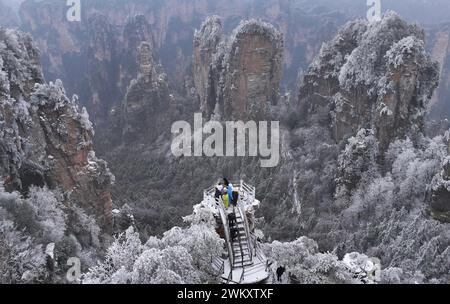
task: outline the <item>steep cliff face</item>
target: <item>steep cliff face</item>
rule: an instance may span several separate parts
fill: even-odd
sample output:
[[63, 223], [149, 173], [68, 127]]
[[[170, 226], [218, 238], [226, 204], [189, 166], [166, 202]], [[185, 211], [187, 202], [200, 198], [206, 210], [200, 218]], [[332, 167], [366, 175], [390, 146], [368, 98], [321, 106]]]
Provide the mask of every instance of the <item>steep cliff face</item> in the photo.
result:
[[124, 27], [122, 36], [123, 40], [121, 62], [119, 69], [119, 85], [122, 90], [127, 88], [131, 80], [135, 78], [140, 69], [139, 61], [140, 59], [140, 47], [143, 42], [148, 45], [152, 58], [153, 62], [156, 55], [155, 50], [154, 41], [152, 33], [152, 29], [148, 21], [144, 15], [135, 15], [128, 18]]
[[416, 137], [423, 131], [425, 111], [434, 90], [437, 86], [439, 77], [438, 66], [425, 51], [423, 31], [416, 27], [409, 25], [394, 13], [389, 13], [379, 22], [369, 23], [365, 21], [358, 21], [347, 24], [330, 43], [325, 45], [305, 76], [300, 92], [300, 104], [305, 115], [322, 124], [330, 124], [334, 140], [338, 142], [354, 134], [361, 128], [373, 129], [379, 142], [380, 151], [385, 151], [395, 138]]
[[442, 119], [449, 117], [450, 113], [449, 101], [450, 99], [450, 24], [441, 24], [441, 25], [427, 29], [427, 46], [432, 55], [433, 59], [439, 62], [440, 68], [440, 83], [432, 99], [430, 116], [433, 118]]
[[222, 35], [222, 27], [219, 17], [213, 17], [206, 20], [200, 31], [196, 33], [194, 41], [195, 49], [194, 80], [199, 97], [203, 113], [209, 118], [213, 115], [225, 118], [242, 119], [261, 119], [267, 116], [269, 104], [276, 102], [279, 96], [279, 88], [282, 66], [283, 44], [282, 34], [271, 25], [267, 23], [254, 20], [244, 21], [232, 32], [231, 36], [221, 41]]
[[86, 75], [82, 78], [87, 80], [89, 96], [89, 101], [88, 106], [90, 111], [100, 118], [106, 117], [111, 106], [119, 95], [120, 89], [117, 84], [117, 80], [119, 76], [118, 65], [119, 56], [118, 43], [115, 30], [106, 16], [94, 14], [87, 21], [87, 39], [86, 52], [87, 64]]
[[160, 134], [165, 133], [170, 129], [168, 118], [168, 110], [170, 106], [170, 99], [168, 86], [166, 76], [162, 71], [161, 67], [156, 65], [154, 61], [151, 44], [146, 42], [142, 42], [139, 48], [138, 62], [139, 68], [139, 73], [136, 79], [132, 80], [127, 90], [123, 106], [123, 140], [126, 142], [132, 142], [138, 139], [152, 143]]
[[196, 92], [199, 98], [201, 111], [208, 117], [214, 113], [216, 103], [218, 99], [217, 85], [219, 81], [220, 57], [218, 59], [219, 45], [223, 44], [223, 30], [221, 18], [217, 16], [211, 16], [213, 17], [208, 17], [202, 25], [199, 31], [196, 31], [194, 35], [194, 51], [193, 76]]
[[0, 172], [6, 189], [10, 191], [17, 190], [26, 195], [31, 186], [47, 187], [60, 190], [63, 194], [67, 207], [76, 206], [95, 216], [103, 229], [108, 232], [111, 228], [111, 214], [112, 204], [110, 189], [113, 178], [105, 162], [96, 157], [92, 147], [93, 131], [86, 109], [79, 110], [75, 100], [67, 97], [61, 81], [45, 84], [39, 62], [39, 53], [28, 35], [12, 30], [0, 29], [0, 148], [1, 154]]
[[[63, 1], [53, 0], [38, 1], [25, 1], [20, 10], [23, 29], [32, 34], [41, 50], [44, 73], [49, 79], [62, 78], [69, 94], [77, 93], [88, 109], [94, 122], [103, 120], [106, 112], [123, 100], [129, 82], [137, 73], [135, 55], [140, 41], [152, 42], [152, 48], [164, 67], [169, 77], [179, 84], [183, 83], [192, 62], [193, 49], [192, 38], [195, 28], [199, 28], [206, 16], [217, 14], [224, 22], [224, 32], [229, 33], [238, 26], [244, 15], [260, 18], [276, 25], [286, 37], [285, 55], [282, 63], [283, 67], [282, 82], [285, 86], [295, 87], [299, 69], [306, 69], [323, 42], [332, 37], [337, 27], [345, 21], [344, 15], [323, 7], [317, 7], [313, 1], [302, 3], [294, 3], [288, 0], [252, 1], [229, 0], [209, 1], [188, 1], [184, 0], [158, 1], [88, 1], [82, 5], [82, 22], [68, 22], [65, 17], [68, 8]], [[93, 46], [85, 42], [90, 33], [108, 33], [113, 28], [113, 33], [109, 45], [117, 45], [110, 51], [116, 55], [120, 54], [119, 63], [106, 68], [107, 61], [100, 62], [90, 57], [89, 51]], [[89, 21], [100, 14], [106, 21], [94, 29]], [[119, 95], [115, 96], [106, 93], [119, 82]], [[98, 83], [104, 76], [106, 69], [110, 75], [103, 80], [110, 81], [108, 85]], [[85, 79], [89, 69], [97, 77]], [[133, 17], [140, 14], [146, 17]]]
[[233, 32], [228, 43], [228, 49], [224, 57], [225, 74], [221, 77], [224, 79], [224, 95], [223, 99], [224, 105], [224, 113], [228, 116], [236, 119], [253, 118], [264, 119], [268, 112], [269, 105], [275, 103], [279, 97], [279, 89], [281, 77], [283, 49], [283, 39], [282, 34], [271, 25], [267, 23], [250, 20], [251, 21], [241, 23]]
[[110, 110], [121, 103], [131, 80], [135, 77], [138, 71], [137, 60], [139, 44], [144, 41], [149, 43], [154, 48], [151, 28], [146, 18], [141, 14], [132, 15], [124, 14], [118, 21], [115, 12], [109, 11], [106, 5], [104, 10], [83, 4], [82, 22], [69, 22], [66, 18], [67, 5], [60, 1], [45, 1], [37, 3], [27, 0], [22, 6], [20, 12], [23, 29], [31, 33], [41, 51], [44, 73], [50, 79], [57, 78], [62, 79], [66, 86], [69, 94], [79, 94], [81, 102], [86, 106], [93, 119], [96, 123], [103, 123], [109, 118]]
[[[65, 15], [68, 8], [63, 1], [54, 0], [36, 1], [25, 1], [20, 12], [24, 31], [30, 31], [41, 50], [44, 73], [49, 79], [62, 79], [69, 94], [78, 93], [91, 114], [92, 119], [97, 123], [97, 116], [104, 116], [106, 112], [123, 100], [129, 82], [136, 74], [135, 60], [119, 59], [128, 63], [108, 68], [120, 74], [115, 75], [115, 83], [119, 83], [120, 98], [111, 98], [104, 87], [97, 89], [97, 83], [90, 84], [85, 78], [88, 65], [87, 46], [84, 41], [88, 31], [87, 22], [93, 15], [104, 15], [114, 30], [114, 34], [119, 46], [128, 46], [126, 36], [139, 36], [130, 33], [128, 24], [130, 17], [140, 14], [146, 16], [150, 30], [144, 22], [139, 21], [138, 29], [147, 28], [135, 31], [145, 37], [151, 31], [155, 49], [169, 77], [177, 83], [183, 83], [193, 53], [192, 36], [206, 16], [216, 14], [224, 21], [224, 32], [228, 33], [237, 26], [242, 18], [249, 16], [262, 19], [276, 25], [284, 35], [285, 43], [282, 84], [292, 89], [296, 87], [299, 74], [306, 70], [320, 49], [322, 43], [331, 39], [335, 34], [337, 28], [355, 16], [365, 16], [368, 7], [363, 3], [307, 0], [299, 2], [286, 0], [253, 1], [228, 0], [208, 1], [204, 0], [192, 1], [180, 0], [162, 1], [88, 1], [82, 5], [82, 19], [80, 23], [66, 21]], [[394, 9], [411, 20], [417, 20], [431, 24], [435, 21], [430, 16], [441, 15], [436, 20], [442, 22], [445, 18], [445, 14], [436, 14], [436, 7], [448, 7], [447, 3], [443, 2], [424, 5], [421, 1], [406, 4], [402, 1], [391, 1], [383, 4], [383, 9]], [[449, 85], [445, 79], [449, 68], [445, 67], [442, 72], [442, 83], [435, 97], [433, 117], [442, 118], [442, 113], [447, 113], [446, 106]], [[441, 26], [428, 28], [427, 33], [430, 38], [427, 42], [429, 50], [435, 49], [439, 53], [443, 42]], [[128, 50], [119, 48], [115, 54], [126, 54]], [[439, 55], [433, 58], [441, 62]], [[106, 117], [98, 117], [100, 121]], [[422, 12], [419, 17], [416, 12]], [[146, 37], [142, 41], [149, 41]], [[97, 97], [92, 99], [93, 93]], [[96, 115], [99, 110], [102, 114]]]
[[289, 140], [294, 143], [289, 167], [294, 167], [290, 193], [293, 209], [299, 216], [298, 222], [304, 233], [318, 241], [322, 249], [335, 250], [339, 256], [358, 249], [368, 255], [380, 257], [383, 267], [398, 267], [409, 277], [423, 276], [426, 281], [448, 280], [450, 240], [447, 233], [448, 229], [448, 136], [441, 134], [432, 139], [422, 133], [426, 110], [434, 90], [438, 85], [439, 70], [437, 64], [425, 50], [423, 30], [407, 23], [391, 11], [378, 22], [354, 21], [346, 24], [332, 41], [326, 43], [310, 67], [301, 84], [297, 122], [289, 133]]

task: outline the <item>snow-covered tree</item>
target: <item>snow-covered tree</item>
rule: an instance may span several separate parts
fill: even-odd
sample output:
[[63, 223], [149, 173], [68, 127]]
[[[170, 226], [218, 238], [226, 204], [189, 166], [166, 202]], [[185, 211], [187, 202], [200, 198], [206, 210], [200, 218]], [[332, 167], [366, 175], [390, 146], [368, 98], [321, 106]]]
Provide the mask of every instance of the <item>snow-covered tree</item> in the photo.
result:
[[4, 284], [21, 283], [43, 283], [48, 282], [48, 271], [46, 263], [46, 257], [43, 250], [42, 245], [36, 245], [31, 237], [27, 237], [15, 229], [13, 222], [5, 220], [0, 220], [0, 283]]

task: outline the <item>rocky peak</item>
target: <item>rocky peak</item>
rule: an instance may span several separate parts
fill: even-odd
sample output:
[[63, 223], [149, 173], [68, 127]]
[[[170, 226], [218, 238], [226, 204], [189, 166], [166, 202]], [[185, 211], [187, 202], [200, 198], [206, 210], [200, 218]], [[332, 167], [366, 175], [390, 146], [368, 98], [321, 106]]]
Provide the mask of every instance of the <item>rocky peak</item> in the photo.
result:
[[215, 90], [215, 87], [218, 82], [219, 73], [216, 68], [217, 54], [219, 50], [219, 45], [222, 41], [223, 37], [222, 20], [217, 16], [211, 16], [206, 19], [199, 30], [196, 30], [194, 36], [194, 82], [200, 102], [201, 111], [207, 116], [213, 115], [217, 98]]
[[439, 62], [440, 68], [440, 83], [438, 89], [436, 90], [432, 100], [431, 116], [434, 118], [442, 119], [449, 116], [450, 112], [449, 108], [450, 94], [450, 23], [445, 24], [441, 24], [435, 27], [429, 28], [427, 32], [428, 34], [427, 44], [433, 59]]
[[379, 21], [373, 23], [363, 20], [353, 21], [344, 26], [333, 40], [323, 46], [319, 54], [304, 77], [300, 92], [300, 102], [304, 118], [323, 125], [330, 125], [333, 138], [338, 142], [356, 134], [361, 128], [372, 129], [379, 143], [380, 151], [385, 151], [394, 139], [408, 137], [415, 138], [423, 132], [426, 109], [434, 90], [437, 86], [439, 77], [438, 66], [425, 51], [424, 42], [424, 32], [415, 25], [410, 25], [393, 12], [389, 12]]
[[[166, 74], [162, 70], [161, 65], [155, 65], [153, 51], [150, 43], [143, 41], [138, 48], [139, 52], [137, 62], [139, 67], [139, 71], [136, 78], [131, 81], [126, 93], [123, 104], [123, 140], [126, 142], [131, 142], [141, 138], [151, 141], [155, 140], [164, 128], [167, 123], [166, 117], [170, 102], [169, 91]], [[169, 130], [168, 125], [166, 130]]]
[[196, 88], [200, 100], [203, 113], [208, 117], [215, 115], [226, 118], [239, 119], [255, 119], [264, 117], [267, 113], [269, 105], [278, 98], [281, 75], [283, 48], [283, 35], [270, 24], [255, 20], [242, 21], [229, 37], [223, 38], [221, 20], [215, 16], [206, 20], [195, 36], [194, 43], [194, 76]]
[[147, 41], [150, 45], [151, 49], [154, 49], [154, 45], [153, 38], [151, 30], [151, 26], [144, 15], [134, 15], [136, 16], [129, 17], [126, 21], [124, 28], [123, 38], [124, 40], [124, 49], [129, 50], [136, 50], [136, 49], [142, 41]]
[[118, 57], [117, 46], [118, 42], [112, 25], [108, 17], [101, 14], [94, 14], [88, 19], [87, 32], [87, 60], [88, 62], [86, 76], [88, 80], [90, 95], [89, 107], [97, 117], [104, 117], [108, 111], [108, 105], [101, 102], [104, 100], [113, 100], [118, 93], [116, 82], [118, 71], [116, 64]]
[[93, 131], [86, 109], [78, 109], [76, 98], [71, 99], [67, 97], [61, 81], [44, 83], [38, 60], [39, 55], [29, 36], [14, 30], [7, 30], [0, 28], [0, 157], [0, 175], [9, 191], [17, 190], [26, 194], [31, 186], [44, 186], [61, 191], [64, 195], [66, 205], [80, 207], [96, 217], [101, 227], [108, 231], [111, 227], [111, 212], [112, 206], [110, 187], [114, 178], [109, 171], [105, 162], [96, 158], [92, 147]]
[[140, 75], [145, 78], [146, 83], [147, 82], [151, 82], [152, 80], [152, 76], [157, 76], [154, 62], [153, 58], [151, 45], [147, 42], [142, 42], [139, 48], [139, 67]]
[[141, 59], [138, 58], [142, 55], [141, 47], [143, 42], [145, 42], [145, 46], [152, 55], [155, 49], [150, 25], [144, 15], [136, 15], [127, 19], [124, 28], [122, 37], [123, 41], [123, 45], [121, 53], [123, 54], [121, 60], [119, 81], [122, 89], [126, 90], [131, 80], [136, 77], [136, 73], [140, 71], [139, 62]]
[[224, 93], [224, 110], [227, 116], [230, 116], [236, 119], [253, 118], [264, 118], [268, 111], [268, 107], [271, 103], [275, 103], [279, 95], [279, 87], [281, 78], [283, 47], [283, 35], [270, 24], [252, 19], [252, 20], [241, 22], [239, 26], [234, 30], [230, 38], [227, 52], [224, 57], [224, 61], [226, 69], [224, 76], [225, 80]]

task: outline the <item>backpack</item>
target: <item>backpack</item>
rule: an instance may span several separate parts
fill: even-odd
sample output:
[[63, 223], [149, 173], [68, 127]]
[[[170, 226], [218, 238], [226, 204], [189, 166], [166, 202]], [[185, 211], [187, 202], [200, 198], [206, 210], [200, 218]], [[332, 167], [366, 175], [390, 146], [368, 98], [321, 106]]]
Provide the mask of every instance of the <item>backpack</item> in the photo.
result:
[[236, 223], [236, 215], [234, 213], [230, 213], [228, 216], [228, 220], [231, 227], [233, 225]]
[[239, 198], [239, 193], [237, 191], [233, 191], [232, 196], [232, 202], [230, 202], [234, 205], [232, 206], [236, 206]]

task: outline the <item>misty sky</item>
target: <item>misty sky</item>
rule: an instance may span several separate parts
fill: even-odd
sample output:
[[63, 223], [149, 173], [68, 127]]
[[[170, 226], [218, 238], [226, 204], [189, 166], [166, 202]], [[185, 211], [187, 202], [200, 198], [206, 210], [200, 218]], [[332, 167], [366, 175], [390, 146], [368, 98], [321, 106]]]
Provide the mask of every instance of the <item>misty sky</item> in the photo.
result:
[[[445, 22], [450, 22], [450, 0], [381, 0], [381, 4], [383, 12], [390, 9], [397, 11], [401, 15], [411, 21], [427, 24], [433, 24]], [[350, 12], [357, 17], [363, 16], [367, 10], [367, 0], [291, 0], [297, 2], [301, 6], [305, 4], [315, 4], [329, 7], [330, 8]], [[24, 0], [0, 0], [1, 2], [17, 10]], [[43, 1], [65, 1], [67, 0], [25, 0], [38, 2]], [[269, 0], [252, 0], [256, 2], [265, 2]], [[81, 0], [81, 4], [84, 1], [91, 1], [89, 0]], [[132, 0], [122, 0], [125, 1], [134, 1]], [[150, 2], [155, 0], [146, 0]], [[287, 0], [279, 0], [282, 2]]]

